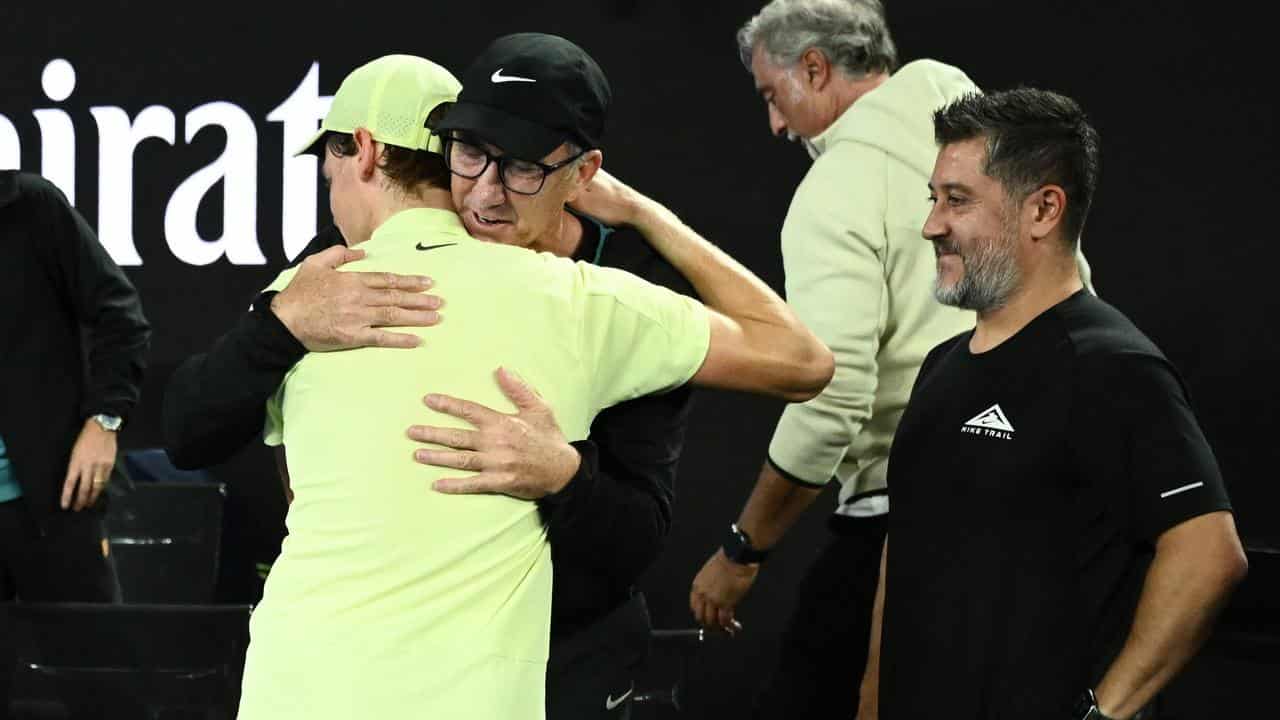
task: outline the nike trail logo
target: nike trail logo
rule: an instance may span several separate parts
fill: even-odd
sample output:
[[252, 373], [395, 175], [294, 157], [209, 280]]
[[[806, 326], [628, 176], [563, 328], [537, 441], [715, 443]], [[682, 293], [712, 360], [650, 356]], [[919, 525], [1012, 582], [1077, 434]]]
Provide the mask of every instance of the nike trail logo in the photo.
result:
[[536, 82], [536, 79], [518, 76], [502, 75], [503, 68], [498, 68], [491, 76], [491, 82], [495, 84], [509, 82], [527, 82], [531, 83]]
[[635, 687], [633, 686], [615, 700], [611, 694], [607, 696], [605, 706], [606, 710], [613, 710], [623, 703], [632, 693]]
[[431, 245], [424, 245], [419, 242], [416, 246], [416, 249], [422, 251], [430, 250], [438, 248], [452, 246], [458, 243], [446, 243]]
[[1003, 439], [1013, 439], [1014, 428], [1005, 414], [998, 404], [995, 404], [964, 423], [961, 430], [966, 433]]

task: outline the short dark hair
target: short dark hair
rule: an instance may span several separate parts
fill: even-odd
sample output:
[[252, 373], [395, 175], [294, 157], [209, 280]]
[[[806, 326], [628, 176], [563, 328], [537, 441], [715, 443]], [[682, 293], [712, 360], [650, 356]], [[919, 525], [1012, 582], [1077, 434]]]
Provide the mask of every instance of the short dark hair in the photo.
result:
[[980, 137], [986, 140], [987, 157], [983, 172], [1001, 183], [1011, 199], [1020, 201], [1045, 184], [1056, 184], [1063, 188], [1068, 198], [1064, 221], [1067, 242], [1073, 246], [1078, 241], [1090, 208], [1099, 173], [1099, 136], [1078, 104], [1070, 98], [1050, 91], [1024, 87], [989, 94], [973, 93], [964, 96], [935, 111], [933, 119], [936, 142], [941, 146]]
[[[414, 150], [384, 143], [382, 154], [378, 164], [380, 168], [390, 181], [402, 191], [409, 192], [423, 184], [435, 188], [450, 189], [450, 175], [442, 155], [422, 150]], [[347, 133], [330, 132], [326, 135], [324, 145], [326, 151], [340, 157], [355, 155], [357, 151], [354, 137]]]

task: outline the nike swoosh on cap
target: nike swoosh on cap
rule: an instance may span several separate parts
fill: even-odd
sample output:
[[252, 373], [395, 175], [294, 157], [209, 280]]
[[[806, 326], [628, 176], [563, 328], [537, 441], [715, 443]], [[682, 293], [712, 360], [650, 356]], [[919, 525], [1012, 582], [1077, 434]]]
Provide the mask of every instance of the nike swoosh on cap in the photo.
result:
[[444, 247], [452, 246], [458, 243], [445, 243], [425, 246], [419, 242], [415, 245], [417, 250], [424, 251]]
[[536, 79], [518, 76], [502, 75], [503, 68], [499, 68], [490, 77], [492, 83], [517, 82], [536, 82]]

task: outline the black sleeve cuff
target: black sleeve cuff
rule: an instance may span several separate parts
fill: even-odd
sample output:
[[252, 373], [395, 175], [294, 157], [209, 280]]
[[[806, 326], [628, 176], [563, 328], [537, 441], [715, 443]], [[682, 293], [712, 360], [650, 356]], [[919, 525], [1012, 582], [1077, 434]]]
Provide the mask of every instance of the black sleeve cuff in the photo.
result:
[[592, 494], [599, 468], [598, 447], [589, 439], [569, 443], [578, 451], [581, 459], [578, 470], [566, 485], [559, 491], [540, 498], [536, 501], [542, 521], [549, 526], [563, 523], [574, 516], [576, 508], [581, 507]]
[[253, 341], [247, 345], [256, 366], [269, 368], [290, 368], [306, 355], [307, 349], [284, 325], [271, 309], [271, 303], [277, 292], [263, 292], [253, 303], [250, 314], [253, 319]]
[[826, 487], [827, 483], [813, 483], [800, 478], [785, 470], [771, 457], [767, 456], [766, 461], [780, 476], [793, 483], [809, 489], [821, 489]]

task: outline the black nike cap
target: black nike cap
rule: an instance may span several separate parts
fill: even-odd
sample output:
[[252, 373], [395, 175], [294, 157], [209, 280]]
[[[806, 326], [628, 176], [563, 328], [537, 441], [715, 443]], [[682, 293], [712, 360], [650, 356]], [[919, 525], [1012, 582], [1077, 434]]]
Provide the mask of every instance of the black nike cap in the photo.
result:
[[457, 99], [432, 125], [435, 131], [466, 131], [518, 158], [539, 161], [564, 142], [571, 141], [587, 149], [600, 147], [612, 90], [601, 68], [581, 47], [559, 36], [539, 33], [519, 33], [500, 37], [488, 46], [462, 76], [462, 89]]

